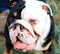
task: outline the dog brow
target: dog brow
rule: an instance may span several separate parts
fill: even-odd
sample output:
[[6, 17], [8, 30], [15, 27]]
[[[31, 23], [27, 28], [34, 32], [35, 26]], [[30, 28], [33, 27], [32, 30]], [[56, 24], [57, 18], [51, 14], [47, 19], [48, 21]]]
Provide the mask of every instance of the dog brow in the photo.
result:
[[37, 20], [35, 19], [29, 19], [29, 23], [33, 25], [33, 24], [37, 24]]

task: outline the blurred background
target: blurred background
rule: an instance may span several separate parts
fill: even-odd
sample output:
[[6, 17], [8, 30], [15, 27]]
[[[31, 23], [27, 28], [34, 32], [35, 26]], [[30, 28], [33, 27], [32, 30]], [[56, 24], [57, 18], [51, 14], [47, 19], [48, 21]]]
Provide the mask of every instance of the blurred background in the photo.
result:
[[[45, 0], [47, 4], [49, 4], [52, 9], [53, 13], [54, 20], [55, 22], [55, 37], [54, 42], [55, 50], [55, 54], [60, 54], [60, 0]], [[0, 54], [3, 54], [5, 46], [5, 42], [4, 35], [2, 33], [3, 31], [4, 33], [3, 28], [5, 25], [6, 20], [7, 16], [7, 14], [1, 14], [0, 12], [0, 31], [2, 30], [2, 32], [0, 32], [0, 49]], [[14, 54], [38, 54], [38, 53], [42, 54], [42, 52], [36, 52], [36, 51], [24, 53], [21, 52], [17, 53], [18, 52], [14, 50]], [[1, 21], [4, 20], [3, 22]], [[2, 23], [4, 24], [1, 24]]]

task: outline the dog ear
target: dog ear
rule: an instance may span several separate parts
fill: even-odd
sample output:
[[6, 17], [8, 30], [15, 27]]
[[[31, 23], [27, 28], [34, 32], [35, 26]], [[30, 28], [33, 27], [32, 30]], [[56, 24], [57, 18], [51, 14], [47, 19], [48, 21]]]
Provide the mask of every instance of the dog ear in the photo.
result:
[[47, 6], [43, 5], [42, 4], [42, 9], [46, 11], [48, 13], [50, 13], [50, 10]]
[[47, 4], [43, 2], [41, 5], [42, 9], [46, 11], [46, 12], [52, 16], [53, 16], [51, 7]]

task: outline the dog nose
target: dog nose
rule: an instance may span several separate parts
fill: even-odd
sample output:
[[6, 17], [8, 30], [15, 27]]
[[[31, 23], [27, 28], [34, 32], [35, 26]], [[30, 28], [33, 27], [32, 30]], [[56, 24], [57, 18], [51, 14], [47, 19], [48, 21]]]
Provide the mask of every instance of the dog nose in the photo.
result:
[[23, 37], [23, 34], [18, 33], [18, 35], [16, 36]]
[[20, 33], [18, 33], [18, 36], [20, 36]]

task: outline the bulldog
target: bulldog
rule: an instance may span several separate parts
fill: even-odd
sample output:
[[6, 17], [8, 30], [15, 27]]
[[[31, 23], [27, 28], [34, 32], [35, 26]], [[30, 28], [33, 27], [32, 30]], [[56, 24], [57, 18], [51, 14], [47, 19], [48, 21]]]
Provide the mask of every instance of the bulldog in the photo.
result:
[[21, 19], [18, 19], [16, 16], [16, 19], [12, 17], [13, 18], [8, 18], [7, 23], [5, 28], [5, 32], [6, 44], [6, 49], [4, 53], [5, 54], [12, 54], [12, 48], [16, 49], [17, 51], [21, 51], [25, 52], [31, 50], [36, 50], [44, 52], [42, 53], [45, 54], [54, 54], [54, 47], [53, 43], [54, 35], [54, 23], [52, 11], [49, 5], [41, 1], [35, 0], [29, 1], [31, 0], [27, 0], [23, 1], [25, 2], [24, 6], [26, 6], [20, 11], [21, 15], [20, 14]]

